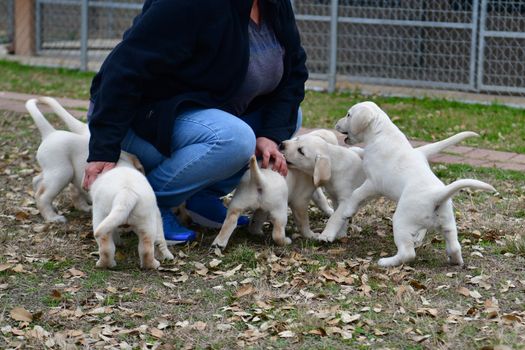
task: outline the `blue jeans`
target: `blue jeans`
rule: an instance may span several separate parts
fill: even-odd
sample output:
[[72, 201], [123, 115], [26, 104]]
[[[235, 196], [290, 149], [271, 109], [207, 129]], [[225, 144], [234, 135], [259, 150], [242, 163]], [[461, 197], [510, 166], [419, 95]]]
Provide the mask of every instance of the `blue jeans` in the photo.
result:
[[[248, 161], [254, 153], [256, 142], [255, 132], [262, 126], [262, 114], [257, 111], [244, 116], [238, 117], [218, 109], [206, 109], [194, 108], [183, 111], [176, 117], [172, 133], [171, 148], [171, 156], [167, 157], [162, 154], [152, 145], [139, 137], [130, 129], [121, 144], [122, 149], [137, 156], [145, 169], [147, 178], [156, 195], [159, 206], [171, 207], [180, 205], [187, 199], [198, 192], [205, 193], [220, 197], [229, 193], [236, 187], [247, 168]], [[299, 108], [297, 127], [296, 132], [300, 128], [302, 121], [302, 114]]]

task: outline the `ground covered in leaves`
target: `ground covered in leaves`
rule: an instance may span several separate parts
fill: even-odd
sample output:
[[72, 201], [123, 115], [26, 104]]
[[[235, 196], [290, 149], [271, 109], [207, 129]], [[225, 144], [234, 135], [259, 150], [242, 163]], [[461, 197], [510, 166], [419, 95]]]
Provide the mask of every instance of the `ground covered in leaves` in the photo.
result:
[[[89, 214], [75, 211], [66, 193], [60, 197], [56, 205], [69, 220], [68, 224], [45, 224], [36, 209], [30, 182], [39, 170], [34, 157], [40, 136], [28, 116], [0, 111], [0, 306], [0, 348], [72, 349], [79, 348], [137, 349], [204, 348], [385, 349], [520, 349], [525, 342], [525, 250], [522, 238], [525, 216], [525, 174], [456, 166], [434, 165], [435, 172], [447, 183], [467, 176], [490, 182], [499, 190], [498, 194], [462, 192], [454, 199], [465, 267], [447, 266], [443, 239], [439, 235], [429, 234], [415, 261], [410, 265], [387, 269], [377, 267], [377, 258], [395, 253], [391, 223], [394, 204], [380, 199], [359, 210], [346, 239], [333, 244], [322, 244], [296, 237], [292, 222], [287, 228], [287, 234], [294, 237], [293, 245], [283, 248], [276, 247], [270, 240], [250, 237], [242, 228], [236, 231], [227, 249], [223, 253], [209, 249], [216, 231], [197, 228], [199, 239], [191, 245], [172, 248], [177, 260], [158, 271], [142, 271], [138, 268], [137, 239], [131, 234], [124, 237], [125, 245], [117, 251], [117, 268], [109, 271], [95, 269], [97, 247], [92, 235]], [[314, 230], [321, 231], [327, 219], [312, 207], [311, 218]]]

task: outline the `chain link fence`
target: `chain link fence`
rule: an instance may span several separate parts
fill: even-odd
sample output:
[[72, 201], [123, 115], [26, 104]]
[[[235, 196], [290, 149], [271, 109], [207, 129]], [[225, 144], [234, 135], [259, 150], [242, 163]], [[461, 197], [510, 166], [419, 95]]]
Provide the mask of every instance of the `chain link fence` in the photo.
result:
[[[328, 80], [330, 89], [334, 89], [336, 81], [445, 89], [525, 96], [525, 2], [515, 0], [295, 0], [293, 2], [303, 43], [308, 55], [308, 66], [313, 79]], [[120, 39], [142, 7], [142, 0], [0, 0], [0, 44], [5, 47], [0, 56], [14, 51], [17, 58], [27, 63], [97, 70], [104, 58]], [[27, 53], [17, 50], [20, 40], [31, 40]], [[26, 3], [30, 16], [23, 21], [19, 3]], [[24, 23], [28, 29], [21, 35], [15, 23]]]
[[14, 0], [1, 0], [0, 3], [0, 44], [11, 43], [13, 39], [14, 21]]

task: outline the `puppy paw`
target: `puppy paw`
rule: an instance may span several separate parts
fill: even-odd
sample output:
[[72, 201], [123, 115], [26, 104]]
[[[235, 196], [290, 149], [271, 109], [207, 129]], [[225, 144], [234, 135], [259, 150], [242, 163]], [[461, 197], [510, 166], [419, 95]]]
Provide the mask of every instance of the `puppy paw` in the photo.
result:
[[161, 253], [161, 259], [165, 261], [173, 261], [175, 259], [172, 253], [168, 250], [166, 251]]
[[67, 223], [67, 219], [63, 216], [61, 215], [57, 215], [47, 219], [46, 221], [56, 223]]
[[116, 266], [116, 264], [115, 260], [103, 261], [100, 259], [99, 259], [96, 264], [96, 266], [97, 268], [106, 269], [112, 268]]
[[321, 235], [318, 233], [316, 233], [310, 230], [311, 231], [305, 232], [303, 233], [303, 237], [309, 239], [319, 239], [317, 238]]
[[158, 269], [160, 266], [160, 262], [158, 260], [154, 259], [151, 262], [145, 263], [142, 265], [141, 266], [142, 269]]
[[92, 206], [85, 202], [77, 202], [73, 204], [75, 205], [74, 206], [77, 210], [85, 212], [91, 212]]
[[284, 239], [275, 240], [275, 243], [279, 246], [283, 246], [291, 244], [292, 242], [291, 238], [287, 237], [282, 238]]
[[448, 260], [449, 264], [453, 265], [457, 265], [462, 266], [464, 263], [460, 252], [457, 252], [448, 256]]
[[333, 242], [335, 240], [335, 236], [331, 235], [327, 235], [323, 233], [324, 234], [320, 234], [322, 235], [317, 236], [317, 240], [319, 241], [328, 242]]
[[382, 258], [378, 260], [378, 265], [382, 267], [390, 267], [399, 265], [399, 262], [394, 257], [390, 257], [388, 258]]
[[211, 249], [215, 249], [217, 248], [221, 250], [221, 251], [225, 249], [227, 245], [222, 242], [218, 241], [214, 241], [211, 246]]
[[324, 210], [325, 215], [329, 217], [333, 215], [334, 213], [334, 209], [330, 208], [328, 208]]

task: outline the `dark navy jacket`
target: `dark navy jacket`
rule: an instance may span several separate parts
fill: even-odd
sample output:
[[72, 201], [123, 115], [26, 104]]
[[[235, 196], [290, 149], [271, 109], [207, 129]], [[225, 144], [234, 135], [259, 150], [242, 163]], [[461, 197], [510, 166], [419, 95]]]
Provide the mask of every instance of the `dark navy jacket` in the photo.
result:
[[[146, 0], [141, 14], [135, 18], [133, 25], [124, 35], [122, 42], [116, 46], [107, 58], [92, 83], [91, 92], [94, 108], [89, 124], [91, 135], [88, 161], [104, 161], [115, 162], [119, 156], [121, 142], [130, 127], [141, 137], [151, 143], [165, 155], [170, 155], [170, 142], [174, 119], [180, 107], [199, 106], [209, 108], [221, 108], [239, 89], [247, 70], [249, 55], [248, 24], [252, 0]], [[259, 109], [263, 110], [263, 126], [256, 135], [269, 138], [278, 143], [292, 135], [296, 126], [298, 106], [304, 97], [304, 84], [308, 74], [305, 64], [306, 56], [301, 44], [290, 2], [289, 0], [259, 0], [263, 18], [271, 24], [278, 39], [285, 49], [283, 78], [275, 91], [267, 95], [257, 97], [250, 105], [247, 112]]]

